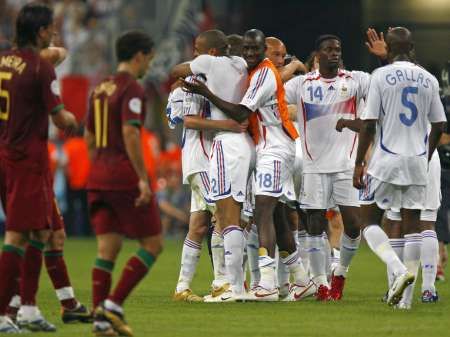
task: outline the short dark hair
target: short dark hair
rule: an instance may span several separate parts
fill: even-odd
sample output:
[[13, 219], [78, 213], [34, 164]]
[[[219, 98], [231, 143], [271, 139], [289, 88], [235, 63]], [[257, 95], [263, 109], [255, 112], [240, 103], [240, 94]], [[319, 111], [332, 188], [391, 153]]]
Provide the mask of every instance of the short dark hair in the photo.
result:
[[131, 60], [138, 52], [142, 52], [144, 54], [149, 54], [153, 49], [154, 43], [151, 37], [147, 34], [141, 31], [134, 30], [126, 32], [119, 37], [116, 42], [116, 55], [118, 62], [125, 62]]
[[224, 55], [228, 53], [228, 42], [227, 37], [222, 31], [214, 29], [215, 30], [208, 30], [203, 32], [199, 34], [199, 37], [203, 38], [205, 42], [205, 46], [208, 50], [213, 48], [218, 50], [218, 52], [222, 55]]
[[316, 39], [315, 44], [315, 49], [316, 51], [320, 49], [321, 45], [324, 41], [331, 40], [336, 40], [340, 42], [342, 45], [342, 42], [340, 38], [338, 36], [330, 34], [324, 34], [326, 35], [321, 35]]
[[236, 56], [240, 56], [242, 55], [243, 43], [243, 37], [240, 35], [236, 34], [232, 34], [227, 36], [227, 40], [230, 48], [229, 50], [229, 54], [232, 55]]
[[29, 44], [33, 45], [37, 45], [37, 38], [40, 28], [46, 28], [53, 23], [53, 10], [45, 4], [33, 2], [35, 3], [29, 3], [22, 7], [18, 14], [16, 21], [16, 41], [18, 48], [23, 47]]

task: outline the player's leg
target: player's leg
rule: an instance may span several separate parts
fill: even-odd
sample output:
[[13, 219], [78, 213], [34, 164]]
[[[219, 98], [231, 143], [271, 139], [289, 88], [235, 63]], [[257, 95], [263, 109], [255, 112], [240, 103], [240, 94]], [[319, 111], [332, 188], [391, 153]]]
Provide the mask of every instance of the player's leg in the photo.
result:
[[30, 237], [25, 253], [23, 262], [21, 266], [20, 290], [21, 306], [17, 314], [17, 324], [21, 327], [31, 331], [42, 331], [51, 332], [56, 331], [56, 327], [52, 324], [46, 321], [40, 312], [36, 304], [36, 297], [39, 286], [39, 282], [43, 259], [43, 251], [51, 235], [51, 230], [45, 229], [47, 230], [36, 230], [32, 231]]
[[[198, 302], [203, 301], [203, 298], [192, 293], [190, 288], [190, 284], [194, 276], [201, 252], [202, 242], [208, 230], [211, 220], [211, 214], [208, 210], [208, 206], [205, 201], [205, 197], [207, 197], [207, 184], [209, 184], [209, 179], [205, 171], [189, 176], [189, 180], [192, 192], [191, 197], [191, 212], [188, 232], [183, 245], [180, 272], [178, 281], [173, 299], [180, 301], [190, 301]], [[203, 181], [207, 178], [208, 182]]]
[[62, 319], [64, 323], [69, 323], [78, 321], [85, 323], [92, 322], [92, 316], [90, 311], [75, 298], [74, 290], [71, 284], [65, 260], [63, 255], [64, 247], [64, 243], [66, 239], [66, 234], [64, 228], [60, 228], [60, 229], [52, 231], [47, 248], [44, 253], [44, 259], [47, 271], [62, 307]]
[[438, 301], [438, 295], [435, 287], [435, 283], [437, 272], [439, 248], [439, 245], [435, 229], [435, 222], [437, 215], [437, 210], [431, 210], [427, 211], [422, 211], [421, 218], [421, 234], [422, 242], [420, 258], [422, 269], [422, 303], [433, 303]]
[[299, 217], [298, 238], [299, 248], [299, 252], [302, 262], [307, 273], [309, 274], [310, 266], [309, 256], [308, 249], [308, 242], [309, 236], [307, 232], [307, 216], [305, 211], [301, 209], [297, 205], [297, 212]]
[[226, 272], [224, 250], [224, 239], [221, 231], [221, 227], [214, 216], [214, 225], [211, 240], [211, 247], [213, 264], [214, 274], [214, 279], [212, 283], [211, 296], [215, 297], [219, 296], [226, 291], [229, 290], [230, 286], [227, 276]]
[[14, 323], [6, 314], [8, 305], [17, 287], [17, 280], [20, 276], [22, 262], [27, 242], [27, 236], [21, 232], [6, 230], [4, 239], [4, 243], [0, 257], [0, 333], [16, 333], [20, 331], [18, 327]]
[[310, 279], [304, 268], [298, 249], [296, 242], [292, 233], [292, 228], [287, 218], [287, 214], [286, 210], [290, 208], [285, 203], [278, 202], [277, 206], [274, 213], [274, 220], [276, 231], [277, 244], [280, 252], [280, 259], [287, 268], [292, 278], [293, 282], [288, 295], [285, 301], [297, 301], [314, 294], [317, 290], [315, 284]]

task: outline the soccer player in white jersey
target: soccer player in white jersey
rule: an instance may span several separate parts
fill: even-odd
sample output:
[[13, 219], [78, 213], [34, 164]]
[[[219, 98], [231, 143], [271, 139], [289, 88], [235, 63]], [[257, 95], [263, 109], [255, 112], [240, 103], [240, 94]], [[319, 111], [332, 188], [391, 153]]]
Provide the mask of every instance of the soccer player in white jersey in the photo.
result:
[[[353, 180], [354, 186], [362, 190], [360, 195], [362, 223], [365, 228], [363, 232], [369, 246], [393, 271], [395, 279], [388, 293], [387, 303], [394, 306], [399, 303], [407, 286], [415, 280], [413, 272], [415, 261], [420, 254], [420, 246], [416, 244], [405, 245], [403, 264], [390, 245], [387, 235], [379, 226], [384, 209], [399, 209], [407, 232], [414, 233], [420, 228], [420, 210], [425, 208], [428, 162], [434, 151], [446, 120], [444, 111], [439, 96], [439, 85], [435, 77], [425, 70], [413, 63], [414, 47], [411, 34], [406, 28], [398, 27], [389, 31], [386, 38], [389, 65], [378, 69], [373, 73], [366, 107], [361, 117], [363, 121], [361, 128]], [[371, 142], [374, 145], [367, 169], [367, 175], [364, 181], [365, 157]], [[428, 124], [431, 123], [431, 131], [428, 135]]]
[[[218, 301], [234, 301], [243, 295], [244, 289], [243, 257], [244, 245], [244, 235], [240, 223], [240, 216], [242, 204], [245, 198], [247, 180], [254, 155], [254, 146], [250, 137], [247, 133], [218, 132], [214, 138], [210, 160], [210, 199], [216, 202], [216, 218], [221, 229], [224, 241], [226, 272], [232, 288], [212, 299]], [[247, 80], [247, 66], [245, 60], [237, 56], [229, 56], [227, 38], [224, 33], [215, 29], [204, 33], [210, 34], [221, 46], [217, 48], [217, 56], [201, 55], [194, 60], [188, 65], [178, 65], [171, 74], [183, 77], [193, 74], [204, 74], [207, 79], [208, 88], [222, 99], [236, 103], [240, 102], [244, 94]], [[224, 120], [229, 118], [214, 103], [211, 107], [211, 120]]]
[[[357, 135], [354, 131], [360, 124], [358, 117], [358, 104], [367, 94], [369, 82], [369, 74], [357, 71], [347, 71], [339, 68], [342, 54], [340, 38], [333, 35], [323, 35], [316, 40], [316, 53], [320, 68], [303, 76], [296, 77], [285, 84], [287, 104], [297, 104], [303, 156], [303, 179], [299, 206], [307, 212], [310, 271], [314, 281], [318, 285], [317, 300], [341, 299], [345, 280], [350, 263], [359, 246], [360, 240], [358, 191], [352, 187], [352, 175]], [[325, 215], [326, 210], [339, 205], [344, 224], [344, 231], [341, 238], [340, 261], [333, 274], [330, 291], [326, 270], [326, 240], [322, 234], [327, 226]], [[340, 132], [336, 131], [336, 124], [340, 118], [349, 118], [345, 129]]]
[[250, 291], [247, 300], [268, 301], [278, 301], [278, 290], [275, 283], [275, 247], [278, 243], [281, 259], [289, 268], [294, 279], [294, 283], [288, 300], [298, 300], [315, 292], [315, 286], [309, 279], [302, 265], [293, 236], [285, 220], [284, 205], [278, 202], [286, 192], [285, 185], [292, 177], [292, 169], [295, 153], [295, 140], [298, 134], [289, 118], [284, 97], [284, 90], [280, 75], [270, 60], [263, 57], [266, 48], [264, 35], [261, 31], [253, 29], [244, 33], [243, 54], [250, 72], [250, 83], [244, 96], [239, 104], [227, 101], [218, 97], [201, 82], [183, 84], [187, 90], [203, 95], [212, 103], [238, 122], [250, 118], [250, 129], [257, 145], [256, 150], [255, 195], [255, 209], [254, 220], [258, 228], [259, 242], [259, 266], [261, 277], [258, 286]]

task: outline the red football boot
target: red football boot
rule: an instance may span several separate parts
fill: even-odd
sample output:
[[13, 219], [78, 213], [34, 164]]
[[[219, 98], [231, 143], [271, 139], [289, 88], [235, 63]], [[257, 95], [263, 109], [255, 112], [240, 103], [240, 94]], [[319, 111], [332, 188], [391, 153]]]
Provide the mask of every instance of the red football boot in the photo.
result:
[[337, 276], [333, 275], [332, 277], [331, 284], [331, 288], [329, 292], [329, 299], [337, 301], [337, 300], [341, 300], [341, 299], [343, 295], [343, 291], [345, 283], [345, 277], [341, 276]]
[[328, 301], [329, 299], [329, 291], [330, 291], [328, 287], [324, 285], [320, 285], [317, 291], [315, 296], [317, 301]]

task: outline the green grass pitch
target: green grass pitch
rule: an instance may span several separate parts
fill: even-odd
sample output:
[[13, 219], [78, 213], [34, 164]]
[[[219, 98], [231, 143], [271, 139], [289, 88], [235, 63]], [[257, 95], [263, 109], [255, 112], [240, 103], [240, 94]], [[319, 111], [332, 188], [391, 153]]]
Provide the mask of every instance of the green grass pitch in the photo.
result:
[[[386, 281], [384, 265], [364, 246], [358, 253], [353, 262], [343, 300], [338, 303], [318, 303], [312, 299], [295, 303], [256, 303], [198, 304], [176, 303], [170, 300], [178, 277], [181, 242], [166, 241], [165, 250], [145, 280], [138, 287], [125, 304], [126, 317], [136, 336], [181, 337], [208, 336], [212, 337], [229, 336], [255, 337], [276, 336], [341, 336], [352, 337], [393, 336], [397, 337], [450, 336], [450, 289], [449, 282], [437, 284], [441, 300], [438, 304], [421, 304], [418, 299], [420, 287], [416, 287], [415, 299], [412, 310], [407, 312], [394, 310], [379, 300], [386, 290]], [[90, 305], [91, 269], [95, 256], [95, 241], [91, 239], [69, 239], [66, 244], [65, 256], [76, 294], [83, 303]], [[40, 309], [50, 321], [57, 324], [58, 330], [54, 335], [60, 337], [76, 337], [91, 336], [91, 325], [63, 325], [59, 317], [60, 309], [53, 290], [44, 269], [38, 298]], [[212, 274], [208, 255], [205, 248], [192, 287], [196, 293], [205, 295], [208, 291]], [[126, 242], [120, 259], [116, 265], [114, 278], [116, 282], [125, 261], [136, 249], [134, 242]], [[43, 333], [33, 336], [51, 336]]]

